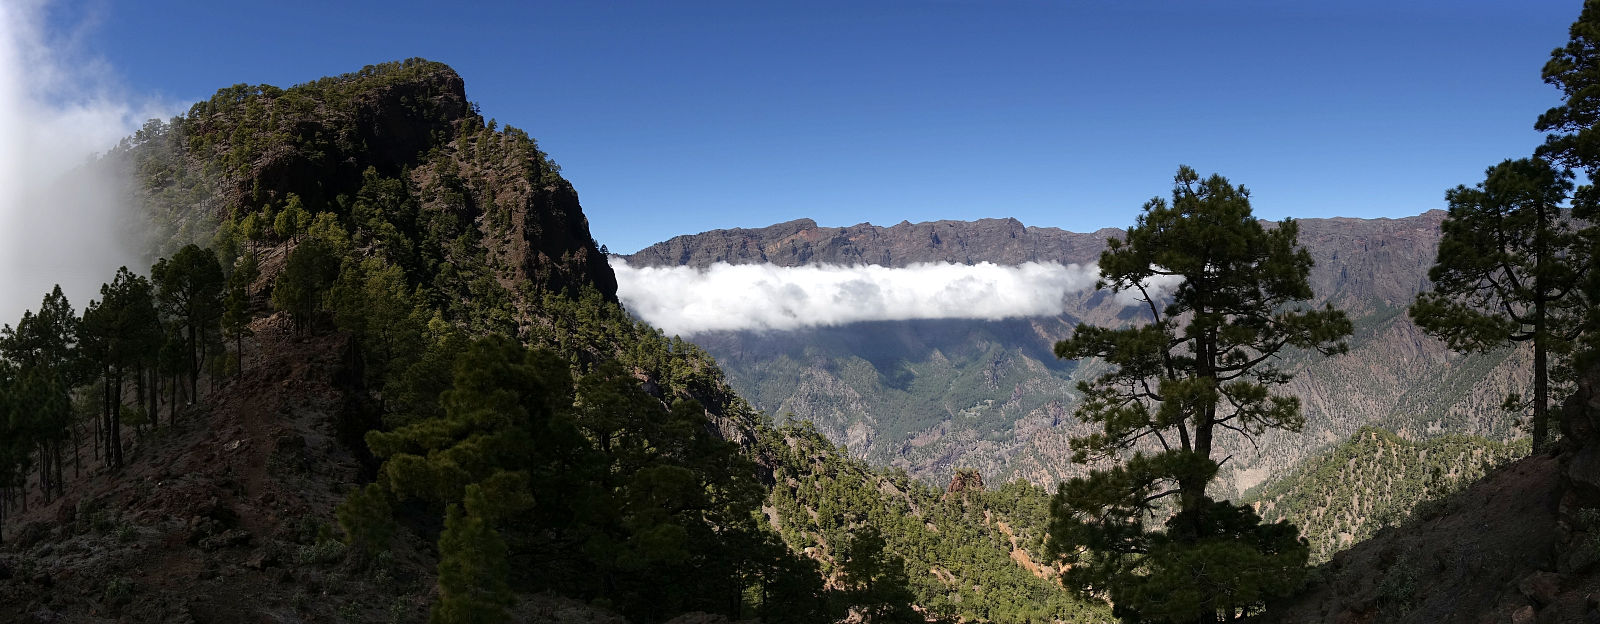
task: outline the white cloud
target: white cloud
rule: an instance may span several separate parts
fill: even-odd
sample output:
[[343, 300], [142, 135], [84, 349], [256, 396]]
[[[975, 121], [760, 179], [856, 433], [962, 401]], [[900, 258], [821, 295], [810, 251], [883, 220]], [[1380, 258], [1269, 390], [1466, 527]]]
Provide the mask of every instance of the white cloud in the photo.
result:
[[0, 3], [0, 323], [14, 324], [24, 308], [34, 308], [53, 284], [61, 283], [73, 304], [80, 308], [98, 295], [98, 284], [109, 280], [118, 266], [126, 264], [140, 273], [149, 269], [139, 265], [140, 241], [130, 239], [129, 211], [119, 204], [119, 187], [105, 167], [83, 168], [96, 152], [103, 152], [137, 129], [146, 118], [161, 116], [162, 109], [154, 104], [135, 105], [120, 93], [104, 62], [79, 53], [76, 41], [84, 37], [84, 27], [63, 36], [45, 27], [48, 3], [40, 0], [5, 0]]
[[1124, 289], [1114, 294], [1115, 299], [1125, 307], [1146, 305], [1145, 293], [1154, 299], [1159, 303], [1185, 281], [1183, 277], [1174, 275], [1155, 275], [1140, 281], [1145, 291], [1144, 293], [1137, 289]]
[[633, 314], [670, 334], [688, 335], [711, 330], [780, 330], [844, 324], [863, 321], [956, 318], [997, 320], [1003, 318], [1060, 315], [1066, 295], [1092, 289], [1099, 273], [1095, 266], [1030, 263], [1019, 265], [926, 263], [897, 268], [874, 265], [781, 267], [764, 264], [729, 265], [721, 262], [703, 270], [691, 267], [632, 267], [618, 257], [610, 261], [618, 277], [618, 296]]

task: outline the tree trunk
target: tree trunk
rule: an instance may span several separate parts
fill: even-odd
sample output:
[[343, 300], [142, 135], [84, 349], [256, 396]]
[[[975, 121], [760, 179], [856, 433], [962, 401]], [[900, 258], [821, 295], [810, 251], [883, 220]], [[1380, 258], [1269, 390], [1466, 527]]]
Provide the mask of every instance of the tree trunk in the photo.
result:
[[1536, 312], [1534, 346], [1534, 385], [1532, 441], [1534, 455], [1542, 452], [1547, 447], [1548, 423], [1548, 373], [1546, 335], [1544, 328], [1544, 300], [1536, 301]]
[[1548, 226], [1545, 207], [1541, 205], [1537, 210], [1534, 246], [1534, 318], [1534, 392], [1532, 444], [1532, 452], [1536, 455], [1545, 449], [1547, 433], [1548, 387], [1546, 298], [1549, 294], [1550, 286], [1545, 274], [1544, 263], [1549, 253], [1547, 235]]
[[170, 385], [171, 397], [169, 403], [169, 426], [175, 425], [179, 401], [179, 392], [181, 385], [179, 375], [175, 374], [171, 376]]
[[[100, 459], [99, 455], [100, 445], [100, 422], [101, 420], [99, 415], [94, 415], [89, 419], [92, 423], [93, 429], [92, 433], [93, 439], [93, 444], [91, 445], [92, 453], [92, 459], [96, 461]], [[102, 399], [102, 404], [104, 403]]]
[[161, 387], [161, 376], [157, 366], [151, 366], [150, 373], [152, 389], [149, 406], [150, 420], [153, 427], [159, 422], [159, 403]]
[[[40, 441], [31, 452], [38, 457], [37, 466], [35, 470], [37, 477], [37, 483], [40, 490], [42, 500], [47, 503], [49, 499], [49, 494], [48, 457], [46, 449], [46, 442]], [[23, 473], [23, 488], [26, 489], [26, 472]]]
[[123, 465], [123, 457], [120, 425], [122, 378], [122, 374], [118, 370], [115, 383], [115, 398], [110, 425], [113, 459], [114, 468], [120, 470]]
[[[135, 376], [136, 404], [141, 410], [146, 406], [147, 393], [146, 381], [145, 377], [146, 369], [141, 364], [136, 370]], [[140, 434], [141, 427], [136, 424], [136, 434]]]
[[52, 446], [56, 465], [54, 472], [56, 476], [57, 498], [65, 496], [65, 471], [64, 450], [63, 446], [68, 442], [69, 438], [65, 436], [61, 436], [54, 439]]
[[[1181, 510], [1190, 514], [1196, 536], [1202, 532], [1204, 521], [1200, 514], [1209, 479], [1201, 475], [1189, 475], [1179, 480]], [[1192, 416], [1194, 425], [1193, 440], [1193, 453], [1200, 458], [1209, 459], [1212, 451], [1214, 429], [1217, 418], [1216, 404], [1199, 406], [1199, 412]], [[1215, 383], [1215, 342], [1208, 336], [1202, 336], [1196, 340], [1194, 345], [1198, 362], [1197, 376], [1202, 379], [1210, 379]], [[1215, 614], [1208, 614], [1202, 621], [1214, 621]]]
[[188, 328], [188, 342], [189, 372], [190, 390], [188, 398], [189, 401], [194, 401], [198, 394], [198, 383], [199, 363], [197, 359], [198, 343], [197, 333], [198, 327], [191, 322]]
[[109, 437], [109, 424], [111, 404], [111, 374], [108, 367], [104, 372], [104, 377], [102, 385], [102, 413], [96, 421], [96, 436], [95, 445], [97, 458], [108, 466], [110, 461], [109, 453], [110, 449], [107, 441]]

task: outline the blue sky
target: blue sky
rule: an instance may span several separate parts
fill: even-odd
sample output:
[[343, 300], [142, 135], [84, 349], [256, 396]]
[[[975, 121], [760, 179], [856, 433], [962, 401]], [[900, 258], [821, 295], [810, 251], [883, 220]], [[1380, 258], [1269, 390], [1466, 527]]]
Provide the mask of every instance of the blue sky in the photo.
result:
[[130, 95], [187, 103], [239, 82], [286, 85], [416, 55], [455, 66], [485, 115], [530, 131], [578, 187], [596, 239], [623, 253], [675, 235], [725, 227], [756, 227], [805, 216], [827, 225], [1015, 216], [1028, 224], [1084, 230], [1129, 225], [1147, 198], [1165, 193], [1180, 162], [1251, 187], [1259, 216], [1402, 216], [1442, 207], [1445, 188], [1480, 180], [1485, 168], [1504, 158], [1527, 155], [1540, 140], [1531, 123], [1559, 96], [1538, 73], [1580, 10], [1580, 1], [1484, 2], [1073, 1], [665, 2], [482, 3], [384, 2], [57, 2], [47, 8], [56, 37], [76, 37], [79, 56], [102, 58]]

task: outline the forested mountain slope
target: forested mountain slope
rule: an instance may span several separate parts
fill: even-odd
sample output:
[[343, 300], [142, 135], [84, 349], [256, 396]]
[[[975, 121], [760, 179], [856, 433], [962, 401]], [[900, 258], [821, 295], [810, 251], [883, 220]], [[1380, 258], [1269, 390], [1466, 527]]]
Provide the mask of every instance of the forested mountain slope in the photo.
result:
[[1242, 502], [1254, 505], [1265, 521], [1285, 520], [1299, 527], [1311, 545], [1312, 562], [1320, 562], [1336, 552], [1368, 538], [1386, 526], [1396, 525], [1414, 516], [1435, 513], [1439, 501], [1483, 477], [1494, 468], [1529, 454], [1527, 439], [1508, 444], [1456, 434], [1445, 435], [1414, 443], [1376, 426], [1367, 426], [1325, 453], [1306, 460], [1287, 473], [1244, 494]]
[[[1080, 321], [1103, 324], [1136, 321], [1135, 314], [1106, 295], [1087, 290], [1067, 297], [1059, 317], [1002, 320], [888, 321], [783, 331], [708, 332], [692, 336], [724, 365], [733, 386], [761, 410], [813, 421], [822, 432], [871, 462], [901, 467], [914, 475], [941, 482], [960, 466], [974, 468], [993, 479], [1023, 478], [1048, 485], [1080, 470], [1068, 460], [1067, 439], [1085, 433], [1071, 415], [1076, 402], [1075, 381], [1097, 375], [1093, 363], [1059, 362], [1047, 349]], [[1425, 336], [1403, 313], [1417, 292], [1426, 286], [1444, 214], [1437, 210], [1404, 219], [1300, 219], [1300, 241], [1316, 262], [1310, 277], [1317, 301], [1346, 309], [1357, 325], [1349, 354], [1337, 358], [1289, 362], [1296, 377], [1288, 389], [1306, 405], [1307, 426], [1302, 434], [1271, 433], [1256, 445], [1228, 449], [1231, 497], [1374, 422], [1416, 439], [1451, 432], [1504, 441], [1521, 435], [1498, 409], [1507, 391], [1526, 385], [1518, 371], [1524, 356], [1511, 352], [1465, 357], [1449, 353], [1441, 342]], [[877, 226], [821, 227], [807, 219], [756, 229], [734, 229], [679, 236], [623, 257], [630, 265], [706, 267], [718, 262], [788, 266], [861, 263], [900, 267], [922, 262], [1017, 264], [1030, 261], [1085, 265], [1096, 262], [1108, 237], [1121, 237], [1120, 229], [1083, 234], [1023, 225], [1012, 218]]]
[[[147, 214], [155, 272], [119, 272], [92, 309], [143, 312], [60, 322], [72, 332], [58, 385], [39, 386], [71, 404], [43, 430], [20, 418], [0, 418], [0, 618], [9, 621], [585, 621], [664, 621], [680, 616], [810, 623], [869, 613], [884, 619], [955, 617], [1001, 622], [1105, 620], [1106, 611], [1066, 596], [1039, 561], [1047, 494], [1019, 482], [989, 492], [967, 480], [947, 495], [907, 477], [850, 459], [813, 430], [776, 426], [734, 394], [706, 352], [631, 319], [616, 301], [615, 278], [591, 237], [574, 189], [526, 132], [486, 121], [467, 100], [459, 75], [444, 65], [414, 58], [286, 88], [237, 85], [167, 122], [153, 122], [101, 161], [130, 175], [129, 197]], [[187, 335], [175, 307], [153, 304], [175, 292], [180, 257], [213, 268], [210, 310]], [[31, 392], [36, 316], [29, 316], [0, 339], [0, 379], [7, 391]], [[97, 350], [101, 337], [121, 344], [135, 334], [161, 348]], [[6, 399], [0, 408], [21, 415], [36, 406]]]
[[1551, 452], [1524, 458], [1493, 471], [1461, 492], [1418, 507], [1401, 526], [1381, 530], [1313, 571], [1307, 587], [1297, 595], [1269, 607], [1259, 622], [1588, 622], [1600, 617], [1600, 606], [1593, 597], [1600, 588], [1600, 470], [1600, 427], [1600, 370], [1593, 370], [1561, 408], [1563, 443]]

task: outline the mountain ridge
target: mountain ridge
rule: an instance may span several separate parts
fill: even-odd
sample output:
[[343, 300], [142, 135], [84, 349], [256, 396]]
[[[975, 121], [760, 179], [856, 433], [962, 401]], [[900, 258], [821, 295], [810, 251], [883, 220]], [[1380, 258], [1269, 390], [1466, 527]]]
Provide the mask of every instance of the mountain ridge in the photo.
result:
[[[1069, 335], [1076, 323], [1121, 324], [1138, 316], [1100, 292], [1089, 290], [1065, 295], [1061, 315], [999, 322], [947, 320], [935, 332], [943, 346], [930, 352], [922, 339], [904, 336], [914, 322], [888, 322], [768, 332], [717, 331], [693, 336], [723, 365], [733, 386], [758, 408], [777, 416], [811, 420], [836, 443], [847, 444], [853, 454], [939, 483], [961, 467], [976, 468], [994, 482], [1017, 476], [1048, 484], [1080, 471], [1066, 460], [1068, 438], [1088, 432], [1071, 416], [1077, 381], [1096, 374], [1095, 365], [1064, 363], [1038, 351]], [[1316, 450], [1336, 443], [1367, 423], [1381, 423], [1415, 439], [1451, 432], [1505, 440], [1516, 437], [1487, 396], [1518, 388], [1520, 355], [1457, 356], [1418, 330], [1402, 310], [1428, 283], [1426, 275], [1435, 257], [1444, 210], [1432, 210], [1406, 217], [1297, 219], [1300, 242], [1316, 260], [1310, 276], [1315, 305], [1331, 304], [1350, 313], [1359, 330], [1350, 355], [1322, 362], [1293, 360], [1286, 364], [1302, 373], [1288, 388], [1306, 404], [1308, 426], [1306, 434], [1270, 434], [1259, 444], [1233, 447], [1232, 494], [1237, 495]], [[1004, 219], [820, 227], [812, 219], [797, 219], [762, 228], [717, 230], [672, 238], [621, 258], [636, 267], [686, 266], [702, 269], [718, 262], [781, 266], [873, 264], [897, 268], [925, 262], [1020, 264], [1026, 262], [1093, 263], [1118, 228], [1083, 234]], [[1482, 385], [1483, 392], [1443, 394], [1428, 389], [1446, 377]], [[1442, 397], [1443, 403], [1418, 411], [1397, 401], [1408, 396]], [[922, 375], [934, 394], [904, 393]], [[1272, 468], [1264, 472], [1252, 463], [1263, 462]], [[952, 352], [970, 354], [952, 362]], [[1367, 370], [1388, 371], [1376, 379]]]

